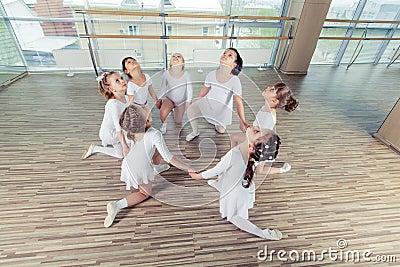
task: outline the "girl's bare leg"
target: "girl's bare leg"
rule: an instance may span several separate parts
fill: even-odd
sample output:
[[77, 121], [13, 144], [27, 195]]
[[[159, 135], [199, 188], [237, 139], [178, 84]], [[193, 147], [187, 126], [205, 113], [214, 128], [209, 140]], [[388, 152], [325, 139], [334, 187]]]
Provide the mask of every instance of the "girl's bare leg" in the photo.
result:
[[162, 158], [159, 152], [157, 151], [159, 150], [155, 150], [155, 152], [152, 158], [152, 161], [154, 165], [156, 165], [160, 164]]
[[174, 103], [168, 98], [166, 97], [163, 101], [160, 111], [160, 118], [162, 123], [165, 123], [169, 114], [174, 107]]
[[180, 105], [175, 107], [174, 110], [174, 121], [177, 123], [181, 123], [183, 119], [184, 114], [186, 109], [186, 103], [184, 103]]
[[107, 206], [107, 216], [104, 221], [104, 227], [108, 228], [112, 225], [115, 218], [118, 212], [122, 209], [128, 207], [133, 206], [144, 201], [145, 200], [151, 195], [152, 185], [150, 181], [148, 184], [142, 184], [138, 186], [139, 190], [138, 192], [135, 192], [118, 201], [113, 201], [108, 203]]
[[144, 201], [146, 199], [151, 195], [152, 187], [152, 185], [150, 181], [148, 184], [142, 184], [138, 186], [139, 188], [139, 192], [135, 192], [125, 197], [127, 202], [128, 207], [133, 206]]

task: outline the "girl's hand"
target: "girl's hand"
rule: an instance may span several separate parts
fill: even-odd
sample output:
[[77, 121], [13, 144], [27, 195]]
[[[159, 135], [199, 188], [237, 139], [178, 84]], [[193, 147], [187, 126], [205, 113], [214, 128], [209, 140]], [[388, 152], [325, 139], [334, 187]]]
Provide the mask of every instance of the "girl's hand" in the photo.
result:
[[162, 99], [158, 99], [155, 103], [156, 106], [159, 110], [161, 108], [162, 104]]
[[198, 180], [202, 180], [203, 178], [201, 175], [201, 174], [194, 172], [189, 172], [189, 175], [194, 179]]
[[188, 172], [191, 173], [196, 173], [197, 171], [190, 166], [188, 168]]
[[129, 152], [130, 150], [130, 147], [126, 145], [124, 147], [123, 145], [123, 150], [122, 154], [124, 158]]
[[245, 121], [241, 121], [240, 124], [240, 128], [243, 133], [245, 133], [248, 127], [250, 127]]

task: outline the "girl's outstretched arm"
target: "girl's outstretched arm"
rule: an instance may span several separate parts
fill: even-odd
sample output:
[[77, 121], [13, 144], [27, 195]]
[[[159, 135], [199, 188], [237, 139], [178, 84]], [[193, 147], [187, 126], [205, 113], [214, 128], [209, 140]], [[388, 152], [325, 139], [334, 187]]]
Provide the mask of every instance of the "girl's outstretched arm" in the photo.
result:
[[272, 167], [272, 162], [262, 162], [256, 167], [255, 174], [260, 175], [264, 175], [273, 174], [277, 172], [272, 172], [273, 169], [278, 169]]
[[157, 131], [154, 135], [153, 139], [155, 143], [157, 150], [160, 154], [163, 159], [174, 166], [182, 170], [185, 170], [189, 172], [193, 172], [196, 170], [193, 170], [189, 163], [187, 163], [182, 160], [176, 156], [173, 155], [169, 150], [165, 143], [165, 141], [161, 133], [162, 132]]
[[169, 163], [176, 167], [182, 170], [186, 170], [190, 173], [194, 173], [195, 171], [190, 165], [190, 164], [185, 162], [176, 156], [173, 156], [173, 157]]
[[237, 95], [235, 95], [233, 96], [237, 110], [238, 115], [240, 120], [240, 130], [241, 128], [242, 132], [245, 132], [246, 130], [249, 126], [246, 122], [245, 116], [244, 113], [244, 109], [243, 102], [241, 97]]
[[161, 81], [160, 88], [160, 93], [159, 97], [161, 98], [165, 97], [165, 96], [167, 93], [168, 86], [167, 79], [167, 71], [169, 70], [166, 70], [163, 74]]
[[213, 177], [218, 176], [225, 172], [231, 165], [231, 163], [232, 151], [230, 151], [222, 157], [220, 162], [214, 167], [201, 173], [202, 174], [194, 173], [189, 173], [190, 176], [195, 179], [209, 179]]
[[200, 180], [204, 179], [201, 174], [202, 173], [189, 172], [189, 174], [193, 179]]
[[290, 171], [291, 167], [291, 166], [289, 163], [285, 162], [283, 163], [282, 167], [273, 167], [271, 162], [262, 162], [258, 167], [257, 165], [256, 171], [255, 171], [257, 175], [264, 175], [284, 173]]
[[124, 157], [129, 153], [130, 149], [130, 148], [125, 139], [125, 137], [123, 132], [122, 130], [117, 132], [119, 140], [121, 144], [123, 149], [122, 154]]
[[158, 99], [157, 95], [156, 94], [152, 85], [150, 84], [148, 87], [148, 89], [149, 93], [154, 100], [155, 101], [159, 100]]
[[158, 98], [154, 90], [152, 85], [149, 85], [148, 88], [149, 93], [154, 100], [155, 102], [156, 107], [159, 109], [161, 108], [162, 100]]

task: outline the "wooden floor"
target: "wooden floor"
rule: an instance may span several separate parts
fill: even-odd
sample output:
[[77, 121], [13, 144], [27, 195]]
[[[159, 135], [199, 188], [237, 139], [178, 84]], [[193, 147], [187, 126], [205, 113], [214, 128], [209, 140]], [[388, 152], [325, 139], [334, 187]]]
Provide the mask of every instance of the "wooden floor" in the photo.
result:
[[[102, 118], [105, 99], [98, 93], [93, 75], [81, 73], [69, 78], [64, 74], [31, 74], [0, 91], [0, 182], [0, 266], [271, 266], [355, 266], [351, 259], [347, 262], [334, 252], [331, 260], [326, 253], [323, 261], [303, 260], [294, 261], [289, 258], [290, 251], [301, 252], [315, 250], [319, 259], [321, 251], [330, 249], [345, 252], [371, 250], [371, 260], [381, 254], [391, 261], [396, 257], [398, 263], [381, 263], [377, 266], [400, 266], [400, 155], [371, 137], [381, 124], [399, 96], [399, 64], [387, 69], [382, 66], [367, 66], [353, 65], [349, 71], [345, 67], [311, 66], [307, 76], [279, 75], [273, 70], [245, 69], [240, 77], [243, 85], [247, 120], [251, 122], [262, 103], [259, 90], [270, 84], [282, 80], [291, 86], [301, 105], [294, 113], [279, 112], [277, 130], [283, 143], [277, 160], [291, 162], [292, 170], [286, 174], [272, 175], [261, 181], [256, 193], [256, 204], [250, 213], [250, 219], [260, 227], [279, 228], [285, 237], [279, 241], [266, 241], [242, 231], [220, 218], [216, 193], [202, 181], [191, 180], [187, 174], [174, 168], [164, 174], [154, 186], [154, 197], [133, 208], [124, 210], [118, 214], [114, 225], [106, 230], [103, 226], [107, 203], [125, 196], [127, 192], [123, 183], [119, 181], [120, 160], [99, 154], [82, 161], [81, 154], [91, 142], [99, 144], [98, 131]], [[186, 143], [182, 138], [190, 131], [186, 124], [180, 126], [170, 122], [165, 137], [167, 144], [175, 154], [181, 154], [194, 161], [197, 166], [213, 165], [229, 148], [229, 135], [217, 135], [209, 124], [201, 122], [201, 138], [191, 143]], [[191, 70], [197, 92], [206, 74]], [[257, 254], [266, 247], [274, 259], [259, 260]], [[347, 240], [347, 247], [341, 250], [336, 246], [339, 239]], [[279, 249], [286, 251], [287, 260], [277, 258]], [[155, 85], [158, 89], [160, 74], [152, 72]], [[159, 127], [159, 115], [153, 113], [153, 126]], [[238, 126], [236, 118], [229, 132], [238, 132]], [[361, 262], [356, 266], [372, 266], [374, 262]], [[204, 155], [199, 156], [199, 144]]]

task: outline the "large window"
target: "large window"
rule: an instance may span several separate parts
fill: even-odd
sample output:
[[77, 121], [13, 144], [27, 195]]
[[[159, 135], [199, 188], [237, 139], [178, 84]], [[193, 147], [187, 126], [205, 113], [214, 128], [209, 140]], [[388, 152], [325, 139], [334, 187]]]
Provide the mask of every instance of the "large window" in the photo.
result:
[[41, 68], [51, 66], [55, 66], [56, 63], [53, 55], [53, 51], [59, 49], [64, 49], [73, 47], [77, 47], [78, 38], [75, 23], [71, 20], [73, 11], [68, 7], [64, 6], [62, 0], [56, 1], [29, 1], [25, 2], [21, 0], [9, 0], [5, 1], [1, 1], [6, 18], [10, 18], [9, 21], [16, 38], [20, 46], [26, 62], [28, 66], [33, 68], [37, 67]]
[[[395, 52], [400, 42], [397, 40], [384, 40], [398, 36], [400, 28], [397, 23], [374, 23], [374, 21], [398, 21], [400, 18], [400, 1], [396, 0], [332, 0], [329, 11], [327, 15], [327, 19], [349, 20], [367, 20], [371, 23], [353, 23], [348, 21], [342, 22], [325, 22], [320, 37], [357, 38], [366, 38], [367, 40], [327, 40], [321, 39], [318, 43], [312, 59], [312, 63], [340, 64], [341, 63], [387, 63]], [[369, 40], [371, 38], [376, 40]]]
[[[23, 54], [30, 70], [57, 69], [90, 69], [94, 64], [103, 68], [119, 68], [121, 57], [128, 55], [138, 56], [143, 67], [161, 68], [166, 66], [167, 56], [175, 51], [183, 53], [188, 62], [196, 60], [195, 54], [200, 61], [201, 51], [219, 51], [232, 45], [240, 49], [253, 50], [261, 56], [249, 57], [244, 64], [249, 66], [269, 63], [276, 40], [261, 40], [254, 37], [267, 36], [278, 36], [283, 25], [279, 20], [269, 21], [254, 19], [239, 19], [232, 16], [281, 16], [282, 0], [278, 0], [267, 2], [259, 0], [206, 0], [198, 1], [176, 0], [61, 0], [42, 1], [34, 0], [0, 0], [4, 8], [15, 33]], [[78, 10], [97, 10], [138, 12], [134, 15], [112, 14], [84, 14]], [[174, 14], [178, 16], [163, 16], [157, 14]], [[103, 36], [89, 39], [85, 36]], [[195, 17], [196, 13], [207, 17]], [[237, 40], [237, 36], [246, 38]], [[148, 16], [149, 12], [156, 16]]]
[[[282, 35], [286, 22], [274, 19], [248, 18], [243, 16], [285, 17], [291, 1], [287, 0], [205, 0], [199, 1], [177, 0], [0, 0], [4, 12], [3, 16], [19, 46], [13, 53], [4, 53], [10, 58], [16, 51], [25, 57], [20, 61], [26, 63], [29, 70], [90, 69], [94, 66], [105, 68], [119, 68], [121, 58], [125, 55], [140, 55], [143, 67], [154, 68], [165, 68], [168, 55], [174, 52], [182, 52], [188, 62], [202, 59], [198, 57], [209, 51], [217, 53], [231, 45], [250, 54], [243, 63], [248, 66], [273, 65], [279, 44], [286, 41], [273, 39]], [[400, 0], [332, 0], [327, 18], [333, 19], [364, 20], [399, 20]], [[353, 37], [361, 37], [366, 28], [366, 37], [371, 38], [399, 37], [397, 24], [391, 24], [326, 22], [320, 36]], [[360, 46], [358, 41], [328, 40], [320, 39], [312, 59], [312, 63], [336, 64], [350, 62], [355, 49]], [[387, 62], [399, 46], [399, 41], [373, 41], [362, 41], [362, 49], [355, 61], [360, 63]], [[84, 14], [81, 10], [113, 11], [106, 14]], [[115, 14], [127, 11], [136, 13], [132, 15]], [[206, 16], [198, 18], [198, 14]]]
[[[13, 79], [17, 76], [26, 71], [25, 65], [15, 37], [11, 29], [11, 26], [8, 21], [4, 20], [4, 14], [0, 19], [0, 73], [0, 85], [1, 85]], [[0, 13], [3, 14], [3, 12]]]

